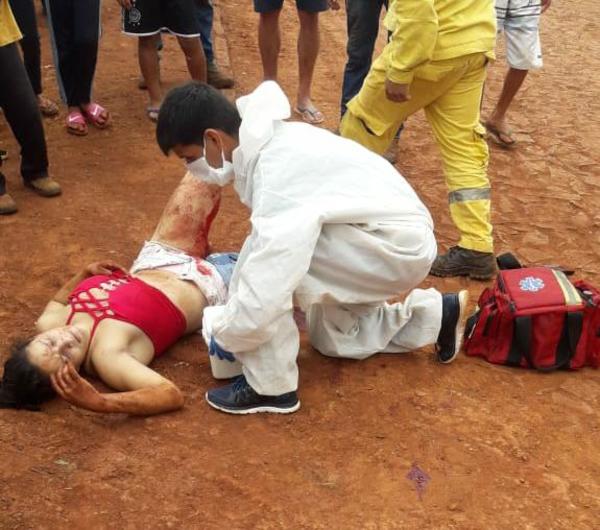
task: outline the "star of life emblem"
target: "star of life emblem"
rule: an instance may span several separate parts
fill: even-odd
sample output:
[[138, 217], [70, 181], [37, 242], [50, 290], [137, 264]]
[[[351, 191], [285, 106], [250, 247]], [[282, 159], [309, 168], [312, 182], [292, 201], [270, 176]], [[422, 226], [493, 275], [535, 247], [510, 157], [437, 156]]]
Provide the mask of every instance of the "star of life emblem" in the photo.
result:
[[540, 278], [529, 276], [520, 280], [519, 285], [521, 290], [531, 292], [537, 292], [541, 290], [545, 287], [544, 281]]

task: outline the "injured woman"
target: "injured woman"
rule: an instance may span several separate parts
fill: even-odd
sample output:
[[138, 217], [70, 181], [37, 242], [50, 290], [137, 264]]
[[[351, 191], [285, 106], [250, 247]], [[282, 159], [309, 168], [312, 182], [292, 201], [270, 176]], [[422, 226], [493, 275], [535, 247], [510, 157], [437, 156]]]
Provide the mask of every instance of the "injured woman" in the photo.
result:
[[[40, 404], [57, 394], [72, 404], [92, 411], [151, 415], [179, 409], [183, 406], [183, 395], [176, 385], [147, 366], [185, 334], [196, 332], [201, 326], [204, 307], [208, 305], [223, 304], [226, 298], [227, 285], [235, 264], [236, 254], [208, 254], [208, 231], [219, 206], [220, 188], [197, 180], [187, 173], [168, 203], [151, 240], [145, 243], [129, 272], [111, 262], [100, 262], [89, 265], [64, 285], [47, 305], [36, 323], [38, 334], [26, 341], [14, 345], [5, 366], [0, 389], [0, 407], [37, 410]], [[97, 377], [118, 392], [102, 394], [80, 375], [80, 370]]]

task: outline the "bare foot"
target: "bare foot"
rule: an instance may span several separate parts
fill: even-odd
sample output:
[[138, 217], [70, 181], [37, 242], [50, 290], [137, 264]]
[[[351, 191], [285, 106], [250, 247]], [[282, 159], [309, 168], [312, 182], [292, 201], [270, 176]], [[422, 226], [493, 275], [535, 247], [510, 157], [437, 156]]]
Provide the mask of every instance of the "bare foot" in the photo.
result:
[[81, 109], [87, 121], [91, 122], [95, 127], [102, 129], [107, 127], [109, 123], [110, 119], [110, 114], [107, 109], [95, 102], [84, 104], [81, 105]]
[[307, 98], [308, 99], [298, 99], [298, 103], [294, 110], [302, 119], [304, 121], [310, 124], [315, 125], [319, 124], [324, 122], [324, 116], [314, 105], [311, 100]]
[[38, 103], [41, 114], [46, 117], [52, 117], [58, 115], [59, 111], [58, 105], [48, 98], [40, 94], [38, 97]]
[[512, 147], [516, 142], [512, 130], [509, 126], [505, 118], [499, 119], [492, 117], [484, 123], [490, 137], [499, 145], [506, 147]]
[[88, 128], [86, 123], [85, 118], [78, 107], [69, 107], [66, 122], [67, 132], [74, 135], [79, 136], [84, 136], [88, 134]]

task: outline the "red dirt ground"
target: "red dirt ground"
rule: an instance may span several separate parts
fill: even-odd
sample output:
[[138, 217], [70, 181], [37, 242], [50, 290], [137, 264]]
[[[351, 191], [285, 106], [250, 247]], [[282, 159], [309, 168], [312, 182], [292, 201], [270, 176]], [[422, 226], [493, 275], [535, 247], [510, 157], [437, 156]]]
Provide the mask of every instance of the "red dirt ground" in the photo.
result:
[[[546, 375], [494, 366], [462, 356], [451, 367], [433, 364], [431, 350], [402, 355], [379, 355], [360, 363], [323, 358], [304, 342], [300, 356], [302, 410], [292, 416], [231, 417], [209, 409], [202, 396], [213, 385], [205, 349], [198, 336], [180, 341], [155, 367], [182, 387], [188, 400], [182, 412], [147, 419], [91, 414], [55, 399], [40, 413], [0, 411], [0, 529], [259, 528], [385, 529], [460, 528], [593, 529], [600, 520], [600, 374], [594, 370]], [[179, 162], [161, 156], [144, 113], [145, 95], [136, 89], [137, 69], [134, 41], [120, 34], [117, 2], [107, 2], [95, 94], [113, 113], [114, 127], [82, 138], [69, 137], [63, 130], [63, 117], [45, 122], [53, 173], [65, 188], [58, 200], [43, 200], [22, 189], [17, 178], [17, 148], [6, 126], [0, 123], [0, 142], [12, 155], [6, 166], [10, 189], [21, 209], [17, 215], [0, 219], [0, 356], [4, 359], [11, 340], [31, 333], [33, 321], [62, 281], [84, 264], [106, 256], [128, 264], [154, 226], [167, 199], [184, 172]], [[513, 153], [492, 149], [490, 172], [494, 188], [494, 220], [498, 251], [513, 250], [526, 262], [559, 263], [574, 267], [578, 274], [600, 285], [600, 216], [595, 204], [600, 193], [599, 110], [600, 6], [592, 0], [555, 4], [544, 18], [542, 37], [546, 67], [529, 78], [511, 114], [521, 144]], [[449, 220], [439, 158], [423, 116], [411, 117], [402, 138], [400, 168], [433, 212], [441, 247], [451, 244], [457, 236]], [[220, 1], [222, 20], [238, 94], [248, 92], [260, 81], [261, 69], [256, 43], [256, 19], [247, 0]], [[315, 100], [328, 116], [327, 127], [335, 128], [346, 35], [344, 12], [324, 14], [322, 51], [315, 77]], [[248, 228], [247, 213], [229, 189], [211, 235], [215, 249], [238, 249]], [[296, 80], [295, 47], [296, 17], [289, 1], [283, 15], [282, 85], [293, 97]], [[171, 84], [187, 79], [183, 59], [173, 40], [167, 37], [163, 78]], [[505, 65], [501, 45], [498, 63], [491, 68], [484, 114], [498, 93]], [[414, 462], [432, 478], [420, 498], [407, 475]], [[443, 290], [467, 287], [475, 298], [484, 285], [457, 279], [426, 282]], [[44, 29], [44, 77], [48, 95], [56, 96], [54, 73]], [[220, 32], [220, 55], [224, 58], [224, 41]]]

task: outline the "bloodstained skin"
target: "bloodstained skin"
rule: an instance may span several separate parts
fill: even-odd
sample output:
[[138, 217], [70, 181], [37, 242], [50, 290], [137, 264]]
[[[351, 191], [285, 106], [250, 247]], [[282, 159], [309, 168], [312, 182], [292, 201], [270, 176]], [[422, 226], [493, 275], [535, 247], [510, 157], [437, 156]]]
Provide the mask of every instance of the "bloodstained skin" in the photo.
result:
[[221, 190], [220, 187], [217, 191], [216, 197], [213, 197], [213, 207], [205, 218], [204, 223], [199, 228], [196, 234], [195, 246], [194, 247], [195, 251], [190, 253], [191, 255], [205, 257], [209, 252], [209, 245], [208, 236], [212, 223], [218, 212], [220, 205], [220, 198]]
[[219, 186], [207, 184], [194, 178], [188, 173], [183, 179], [181, 184], [165, 208], [160, 222], [152, 238], [155, 241], [168, 243], [184, 251], [190, 255], [198, 257], [206, 257], [209, 247], [208, 236], [211, 225], [219, 209], [221, 194], [221, 190]]

